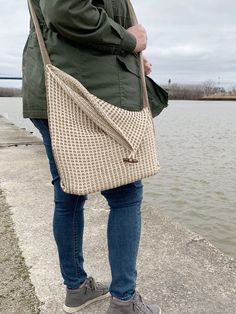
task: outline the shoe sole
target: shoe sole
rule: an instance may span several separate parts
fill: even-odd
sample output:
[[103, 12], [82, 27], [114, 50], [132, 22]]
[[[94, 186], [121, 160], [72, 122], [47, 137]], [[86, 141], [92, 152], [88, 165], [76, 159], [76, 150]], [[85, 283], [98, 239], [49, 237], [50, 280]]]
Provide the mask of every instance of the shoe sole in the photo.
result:
[[106, 293], [106, 294], [100, 296], [96, 298], [90, 300], [79, 306], [75, 307], [69, 307], [64, 304], [63, 306], [63, 310], [67, 313], [69, 313], [69, 314], [77, 312], [81, 310], [89, 305], [98, 301], [103, 300], [109, 297], [110, 297], [110, 293]]

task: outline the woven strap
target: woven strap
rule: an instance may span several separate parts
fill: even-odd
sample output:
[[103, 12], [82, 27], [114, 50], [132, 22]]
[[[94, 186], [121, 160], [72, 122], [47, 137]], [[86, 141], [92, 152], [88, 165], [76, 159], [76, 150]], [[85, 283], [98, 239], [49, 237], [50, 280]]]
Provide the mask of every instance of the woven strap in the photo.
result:
[[[148, 94], [146, 84], [144, 69], [143, 62], [143, 55], [141, 51], [139, 54], [140, 70], [140, 72], [142, 84], [141, 83], [143, 97], [143, 101], [144, 107], [148, 107], [150, 112], [150, 114], [152, 114], [149, 102]], [[132, 25], [134, 25], [138, 24], [138, 20], [133, 6], [131, 2], [131, 0], [127, 0], [128, 5], [131, 19]]]
[[48, 65], [46, 64], [51, 64], [51, 62], [45, 45], [41, 30], [39, 24], [39, 22], [34, 9], [32, 2], [32, 0], [28, 0], [29, 7], [31, 15], [34, 25], [37, 36], [40, 49], [44, 66]]
[[[36, 15], [35, 10], [33, 6], [32, 0], [28, 0], [29, 7], [31, 15], [35, 29], [40, 49], [44, 66], [51, 63], [46, 47], [44, 41], [40, 27], [38, 19]], [[141, 84], [143, 97], [143, 101], [144, 107], [148, 107], [151, 113], [146, 85], [145, 75], [144, 70], [143, 63], [143, 59], [142, 52], [140, 52], [139, 55], [140, 68]], [[128, 5], [132, 22], [132, 26], [138, 23], [137, 17], [134, 10], [133, 6], [130, 0], [127, 0]]]

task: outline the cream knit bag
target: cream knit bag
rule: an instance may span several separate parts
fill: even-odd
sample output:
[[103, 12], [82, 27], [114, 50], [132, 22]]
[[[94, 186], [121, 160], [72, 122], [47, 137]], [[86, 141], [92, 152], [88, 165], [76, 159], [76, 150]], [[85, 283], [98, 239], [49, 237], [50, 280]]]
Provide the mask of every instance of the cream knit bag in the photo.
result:
[[[37, 17], [32, 4], [32, 0], [28, 0], [30, 10], [37, 35], [45, 70], [48, 120], [53, 152], [60, 179], [61, 188], [67, 193], [79, 195], [115, 188], [158, 173], [160, 168], [157, 156], [155, 137], [155, 130], [147, 93], [143, 66], [140, 67], [143, 97], [143, 109], [139, 111], [131, 111], [123, 109], [106, 102], [92, 94], [76, 79], [51, 64], [42, 35]], [[138, 22], [130, 1], [128, 0], [130, 10], [134, 23]], [[142, 65], [142, 56], [140, 52], [140, 64]]]

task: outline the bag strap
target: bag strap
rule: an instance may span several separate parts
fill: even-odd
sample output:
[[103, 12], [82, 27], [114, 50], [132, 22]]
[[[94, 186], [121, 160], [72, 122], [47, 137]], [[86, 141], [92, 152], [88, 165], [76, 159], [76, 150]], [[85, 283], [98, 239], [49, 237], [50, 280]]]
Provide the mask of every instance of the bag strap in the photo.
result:
[[[149, 102], [148, 94], [147, 89], [145, 75], [144, 70], [143, 53], [141, 52], [140, 51], [139, 56], [140, 71], [141, 81], [141, 85], [143, 96], [143, 101], [144, 107], [148, 107], [151, 114], [152, 116], [152, 114]], [[131, 0], [127, 0], [129, 10], [131, 19], [132, 25], [134, 25], [138, 24], [138, 20], [133, 6], [131, 2]]]
[[51, 62], [46, 48], [42, 34], [37, 16], [36, 15], [35, 10], [32, 3], [32, 0], [28, 0], [28, 3], [31, 15], [35, 29], [39, 45], [42, 57], [42, 59], [45, 67], [47, 64], [51, 64]]
[[[35, 10], [33, 6], [32, 0], [28, 0], [29, 7], [31, 15], [35, 29], [41, 53], [44, 66], [51, 63], [46, 47], [42, 34], [37, 16], [36, 15]], [[145, 77], [144, 69], [143, 64], [143, 59], [142, 52], [140, 52], [139, 55], [140, 71], [141, 81], [141, 85], [143, 97], [143, 101], [144, 107], [148, 107], [151, 113], [148, 96]], [[133, 6], [130, 0], [127, 0], [128, 5], [132, 22], [132, 26], [138, 23], [137, 17], [134, 10]]]

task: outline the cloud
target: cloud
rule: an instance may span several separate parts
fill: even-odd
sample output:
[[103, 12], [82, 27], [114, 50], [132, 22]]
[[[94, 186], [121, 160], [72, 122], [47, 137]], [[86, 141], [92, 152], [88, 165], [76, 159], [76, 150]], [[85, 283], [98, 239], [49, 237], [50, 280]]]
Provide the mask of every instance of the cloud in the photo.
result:
[[[25, 42], [28, 34], [29, 18], [27, 10], [27, 2], [22, 0], [18, 1], [9, 0], [1, 4], [0, 19], [0, 41], [1, 45], [0, 54], [0, 76], [21, 76], [21, 65], [22, 53]], [[0, 81], [0, 86], [20, 86], [22, 82], [18, 81]]]
[[236, 64], [235, 60], [236, 50], [236, 27], [235, 20], [236, 2], [232, 0], [225, 2], [221, 0], [178, 0], [160, 1], [150, 0], [147, 2], [135, 0], [134, 3], [141, 23], [148, 30], [149, 45], [145, 53], [154, 65], [153, 77], [159, 81], [163, 82], [167, 82], [168, 78], [172, 78], [177, 81], [194, 83], [210, 79], [217, 81], [221, 78], [220, 81], [226, 85], [231, 85], [236, 84]]
[[154, 48], [150, 50], [149, 54], [158, 54], [162, 57], [170, 57], [175, 56], [178, 58], [192, 58], [192, 57], [196, 58], [200, 57], [204, 54], [209, 53], [210, 49], [206, 47], [197, 45], [195, 44], [192, 45], [188, 43], [184, 43], [186, 44], [181, 44], [171, 47], [166, 47]]
[[[166, 83], [170, 77], [175, 82], [191, 83], [203, 81], [210, 79], [218, 81], [220, 76], [220, 81], [226, 85], [236, 85], [236, 63], [235, 59], [236, 51], [236, 25], [235, 20], [236, 4], [236, 0], [229, 0], [225, 1], [219, 0], [170, 0], [166, 1], [162, 0], [147, 0], [149, 1], [132, 0], [141, 24], [147, 29], [148, 35], [148, 47], [144, 53], [150, 60], [153, 65], [153, 72], [152, 77], [161, 83]], [[21, 75], [21, 60], [23, 48], [28, 35], [29, 21], [29, 16], [26, 1], [21, 1], [8, 0], [1, 5], [0, 20], [0, 40], [1, 44], [0, 55], [0, 75]]]

